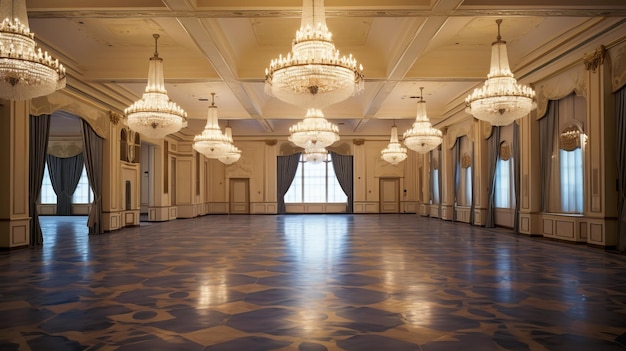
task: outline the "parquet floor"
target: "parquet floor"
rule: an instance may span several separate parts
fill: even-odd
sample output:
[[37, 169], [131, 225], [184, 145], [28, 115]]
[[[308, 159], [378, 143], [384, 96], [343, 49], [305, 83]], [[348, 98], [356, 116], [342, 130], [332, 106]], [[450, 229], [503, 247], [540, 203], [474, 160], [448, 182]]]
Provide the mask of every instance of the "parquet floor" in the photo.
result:
[[598, 249], [517, 236], [504, 229], [487, 229], [406, 214], [402, 215], [244, 215], [236, 216], [218, 215], [160, 223], [149, 223], [97, 236], [88, 236], [84, 217], [42, 217], [45, 241], [44, 247], [0, 254], [0, 350], [42, 350], [311, 351], [336, 350], [430, 351], [453, 350], [626, 350], [626, 257]]

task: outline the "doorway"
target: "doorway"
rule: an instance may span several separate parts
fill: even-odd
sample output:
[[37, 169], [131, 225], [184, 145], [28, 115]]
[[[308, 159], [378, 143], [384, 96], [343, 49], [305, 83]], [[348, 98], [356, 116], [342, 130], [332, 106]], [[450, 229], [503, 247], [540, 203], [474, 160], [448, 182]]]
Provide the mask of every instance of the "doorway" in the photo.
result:
[[379, 213], [400, 213], [399, 192], [399, 178], [380, 178], [379, 189], [380, 209]]
[[249, 178], [230, 178], [230, 203], [229, 214], [250, 214], [249, 203]]

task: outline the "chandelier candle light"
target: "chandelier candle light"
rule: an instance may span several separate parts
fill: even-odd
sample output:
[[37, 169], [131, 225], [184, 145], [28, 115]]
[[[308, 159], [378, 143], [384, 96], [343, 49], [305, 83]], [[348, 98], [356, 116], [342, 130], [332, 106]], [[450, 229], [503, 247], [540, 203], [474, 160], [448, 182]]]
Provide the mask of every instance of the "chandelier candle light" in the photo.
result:
[[1, 0], [0, 5], [0, 50], [0, 97], [9, 100], [27, 100], [37, 97], [47, 95], [66, 86], [66, 71], [64, 66], [46, 52], [37, 47], [34, 38], [34, 33], [30, 33], [25, 2], [24, 0]]
[[421, 94], [420, 99], [417, 104], [417, 114], [416, 119], [411, 128], [403, 133], [404, 144], [410, 149], [423, 154], [432, 150], [442, 143], [442, 132], [435, 128], [433, 128], [426, 112], [426, 103], [423, 98], [423, 87], [420, 87]]
[[386, 148], [381, 151], [381, 158], [392, 165], [396, 165], [403, 161], [407, 158], [407, 149], [401, 146], [398, 140], [397, 132], [397, 128], [394, 123], [391, 130], [391, 135], [390, 142]]
[[303, 159], [305, 162], [309, 162], [314, 164], [318, 164], [326, 160], [328, 152], [325, 148], [317, 146], [313, 146], [304, 150]]
[[187, 126], [187, 113], [175, 103], [169, 99], [164, 83], [163, 66], [163, 59], [158, 56], [157, 43], [159, 35], [154, 33], [155, 45], [155, 51], [153, 57], [150, 58], [148, 77], [148, 82], [142, 98], [125, 109], [126, 123], [131, 129], [149, 138], [161, 139], [167, 135], [177, 132], [182, 128]]
[[205, 127], [201, 134], [196, 135], [194, 138], [193, 148], [204, 155], [208, 158], [218, 159], [226, 154], [230, 150], [230, 146], [232, 146], [232, 138], [222, 133], [218, 123], [217, 108], [215, 105], [215, 93], [211, 93], [212, 97], [212, 104], [209, 106], [207, 120]]
[[535, 97], [535, 93], [533, 89], [527, 86], [518, 84], [514, 76], [509, 67], [506, 45], [506, 42], [501, 39], [500, 30], [500, 26], [503, 20], [499, 19], [496, 22], [498, 26], [498, 33], [497, 40], [492, 43], [492, 49], [490, 71], [483, 86], [474, 90], [465, 100], [466, 106], [466, 111], [480, 120], [486, 121], [495, 126], [501, 126], [510, 124], [515, 120], [525, 116], [536, 107]]
[[308, 109], [304, 120], [290, 128], [291, 137], [288, 139], [298, 146], [308, 149], [313, 147], [317, 150], [324, 148], [339, 140], [338, 127], [326, 120], [322, 112], [324, 107], [340, 102], [362, 91], [364, 87], [363, 67], [351, 56], [341, 56], [332, 40], [332, 34], [327, 27], [323, 0], [303, 0], [301, 25], [292, 43], [292, 50], [287, 56], [272, 60], [265, 72], [265, 89], [266, 93], [288, 103]]

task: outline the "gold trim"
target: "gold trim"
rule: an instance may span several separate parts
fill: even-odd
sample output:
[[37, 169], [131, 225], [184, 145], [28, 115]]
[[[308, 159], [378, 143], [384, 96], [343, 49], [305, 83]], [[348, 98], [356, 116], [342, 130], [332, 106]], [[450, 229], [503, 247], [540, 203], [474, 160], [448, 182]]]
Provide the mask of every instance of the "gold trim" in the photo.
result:
[[604, 63], [604, 59], [606, 55], [606, 47], [602, 44], [595, 52], [589, 55], [585, 55], [583, 59], [586, 71], [591, 70], [594, 74], [600, 65]]
[[357, 138], [352, 140], [354, 145], [355, 145], [359, 146], [364, 145], [365, 141], [365, 139]]
[[277, 140], [275, 139], [266, 139], [265, 142], [266, 145], [269, 146], [275, 146], [277, 144]]
[[111, 111], [109, 111], [109, 116], [110, 122], [114, 124], [115, 125], [117, 125], [122, 118], [123, 118], [121, 114]]
[[512, 156], [511, 147], [509, 143], [505, 141], [500, 144], [500, 159], [505, 160], [503, 161], [508, 161], [511, 157]]

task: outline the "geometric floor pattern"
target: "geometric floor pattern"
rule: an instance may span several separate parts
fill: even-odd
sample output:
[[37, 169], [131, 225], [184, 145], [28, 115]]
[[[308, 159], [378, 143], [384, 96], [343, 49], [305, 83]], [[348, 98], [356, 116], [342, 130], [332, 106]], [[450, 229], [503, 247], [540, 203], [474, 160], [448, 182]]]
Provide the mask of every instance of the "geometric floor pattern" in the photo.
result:
[[102, 235], [88, 236], [84, 217], [42, 217], [44, 247], [0, 253], [0, 350], [70, 350], [275, 351], [374, 350], [388, 351], [497, 350], [626, 350], [626, 257], [599, 249], [513, 235], [510, 230], [482, 228], [405, 214], [369, 215], [215, 215], [160, 223], [147, 223]]

